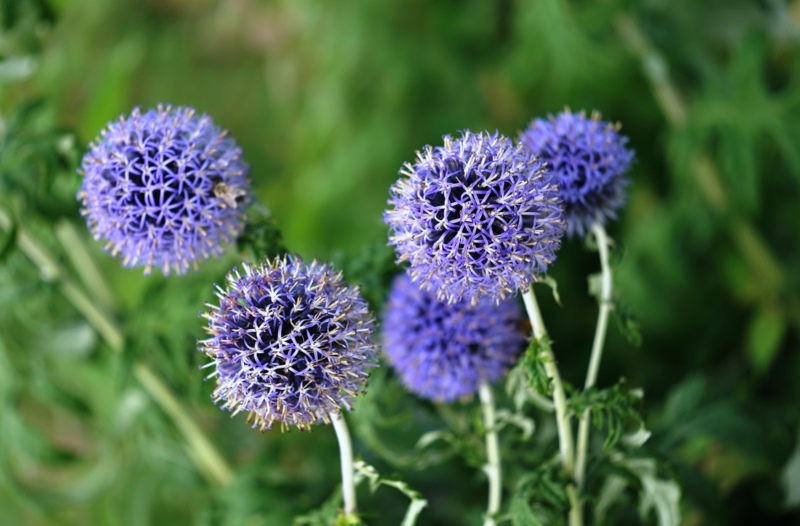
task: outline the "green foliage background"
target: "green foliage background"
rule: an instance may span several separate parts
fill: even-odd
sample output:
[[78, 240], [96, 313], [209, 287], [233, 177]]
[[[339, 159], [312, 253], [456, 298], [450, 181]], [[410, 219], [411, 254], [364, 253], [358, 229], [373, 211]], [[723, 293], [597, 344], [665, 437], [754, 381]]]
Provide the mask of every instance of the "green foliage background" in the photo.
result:
[[[533, 118], [565, 108], [595, 110], [620, 123], [637, 153], [628, 205], [609, 232], [617, 242], [617, 286], [623, 328], [637, 319], [643, 345], [630, 345], [619, 331], [611, 329], [599, 385], [612, 386], [620, 376], [645, 391], [650, 455], [663, 460], [682, 485], [683, 524], [790, 524], [800, 520], [800, 241], [800, 0], [467, 0], [399, 0], [332, 2], [301, 0], [0, 0], [0, 525], [113, 524], [282, 525], [324, 503], [338, 484], [338, 455], [332, 430], [261, 434], [213, 407], [194, 341], [203, 336], [198, 312], [239, 257], [234, 252], [186, 277], [168, 279], [123, 269], [91, 239], [78, 212], [76, 167], [87, 145], [107, 122], [139, 105], [186, 104], [212, 115], [243, 146], [258, 196], [272, 211], [288, 247], [302, 256], [336, 260], [379, 306], [387, 269], [382, 211], [398, 169], [420, 147], [462, 129], [497, 129], [513, 136]], [[396, 473], [430, 501], [418, 524], [479, 525], [485, 499], [485, 478], [474, 467], [482, 462], [474, 437], [450, 446], [470, 459], [471, 467], [447, 448], [416, 454], [412, 447], [421, 434], [445, 427], [470, 430], [475, 403], [442, 409], [405, 395], [388, 371], [378, 371], [367, 397], [352, 415], [357, 452], [384, 474]], [[544, 313], [564, 377], [579, 386], [588, 358], [597, 307], [584, 277], [597, 271], [596, 255], [575, 240], [566, 242], [553, 269], [563, 306], [543, 297]], [[141, 363], [157, 375], [235, 469], [231, 483], [220, 487], [197, 463], [169, 412], [142, 385]], [[399, 524], [407, 500], [385, 488], [372, 495], [362, 486], [359, 505], [370, 524]], [[510, 429], [503, 432], [509, 470], [507, 493], [542, 456]], [[118, 353], [75, 302], [70, 286], [86, 291], [90, 300], [120, 326], [125, 339]], [[639, 517], [620, 510], [610, 524], [639, 524]], [[32, 262], [30, 243], [52, 255]], [[536, 435], [554, 433], [542, 417]]]

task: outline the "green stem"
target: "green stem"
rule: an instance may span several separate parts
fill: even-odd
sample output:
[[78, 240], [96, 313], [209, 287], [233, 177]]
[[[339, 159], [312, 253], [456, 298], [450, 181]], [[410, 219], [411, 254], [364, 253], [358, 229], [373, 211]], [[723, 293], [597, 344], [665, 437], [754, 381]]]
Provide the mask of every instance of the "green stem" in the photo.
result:
[[[542, 355], [546, 373], [553, 385], [553, 399], [556, 415], [562, 464], [569, 478], [574, 478], [574, 458], [573, 439], [570, 418], [567, 412], [566, 396], [561, 378], [552, 351], [543, 345]], [[533, 337], [540, 342], [547, 334], [533, 290], [533, 285], [522, 295], [533, 329]]]
[[484, 422], [487, 457], [487, 464], [485, 468], [489, 481], [489, 496], [486, 516], [484, 526], [496, 526], [495, 517], [500, 509], [501, 502], [502, 476], [498, 435], [496, 429], [495, 404], [491, 388], [487, 381], [481, 381], [479, 388], [479, 392]]
[[356, 517], [356, 498], [354, 476], [354, 469], [352, 445], [347, 425], [341, 412], [337, 414], [331, 414], [330, 417], [339, 442], [344, 506], [344, 513], [347, 518]]
[[[179, 401], [159, 377], [145, 363], [137, 363], [134, 367], [134, 374], [139, 382], [173, 421], [189, 444], [191, 455], [198, 467], [211, 482], [225, 486], [233, 480], [233, 471]], [[52, 282], [57, 280], [62, 293], [97, 331], [114, 353], [121, 353], [124, 348], [124, 337], [121, 331], [108, 312], [97, 308], [82, 289], [72, 281], [52, 255], [28, 233], [22, 225], [17, 225], [16, 240], [18, 247], [37, 266], [44, 281]], [[11, 230], [12, 220], [6, 209], [0, 208], [0, 229]]]
[[[575, 470], [573, 435], [570, 416], [567, 411], [567, 401], [562, 381], [552, 352], [548, 346], [541, 346], [545, 371], [553, 385], [553, 400], [555, 408], [560, 452], [563, 468], [569, 480], [574, 480]], [[533, 337], [540, 342], [545, 338], [547, 334], [539, 308], [533, 290], [533, 283], [528, 290], [522, 295], [533, 330]], [[568, 483], [566, 490], [570, 503], [569, 522], [570, 526], [582, 526], [583, 521], [581, 504], [576, 489], [572, 483]]]
[[[601, 263], [601, 289], [599, 299], [599, 312], [589, 364], [584, 389], [589, 389], [595, 385], [603, 350], [606, 335], [609, 316], [612, 308], [612, 295], [613, 277], [609, 262], [608, 247], [609, 241], [604, 228], [599, 223], [595, 223], [592, 228], [596, 241]], [[576, 478], [579, 488], [583, 486], [586, 465], [590, 424], [590, 409], [583, 411], [579, 425], [578, 440], [576, 454]]]

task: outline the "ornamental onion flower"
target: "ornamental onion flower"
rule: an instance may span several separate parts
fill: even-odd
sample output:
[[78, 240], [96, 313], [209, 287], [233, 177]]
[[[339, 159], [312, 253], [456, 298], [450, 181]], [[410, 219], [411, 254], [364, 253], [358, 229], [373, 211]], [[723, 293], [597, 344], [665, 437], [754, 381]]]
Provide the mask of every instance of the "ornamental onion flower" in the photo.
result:
[[399, 173], [404, 176], [391, 187], [390, 208], [383, 217], [390, 227], [390, 244], [394, 244], [399, 262], [408, 261], [410, 278], [424, 289], [433, 291], [439, 299], [453, 303], [467, 297], [474, 304], [481, 296], [499, 299], [531, 284], [535, 274], [543, 273], [554, 260], [563, 232], [563, 211], [554, 180], [541, 162], [524, 147], [499, 134], [466, 132], [459, 138], [444, 137], [444, 146], [422, 148], [413, 164], [406, 163]]
[[143, 114], [136, 107], [130, 115], [109, 123], [83, 159], [80, 172], [85, 176], [77, 197], [82, 203], [82, 212], [94, 237], [105, 242], [104, 248], [122, 259], [122, 264], [127, 267], [143, 266], [146, 275], [156, 266], [167, 276], [172, 269], [179, 274], [185, 273], [191, 264], [196, 269], [199, 262], [222, 253], [222, 244], [233, 240], [243, 229], [243, 205], [249, 198], [248, 166], [241, 160], [241, 149], [205, 115], [197, 115], [193, 108], [160, 106]]
[[575, 114], [567, 110], [547, 120], [536, 118], [519, 137], [519, 141], [529, 147], [533, 153], [545, 161], [556, 177], [560, 195], [564, 202], [568, 234], [582, 236], [589, 231], [595, 222], [604, 225], [607, 218], [616, 218], [616, 211], [625, 203], [625, 189], [629, 182], [624, 176], [634, 158], [634, 153], [626, 147], [628, 138], [619, 134], [620, 125], [602, 121], [599, 113], [593, 112], [591, 118], [587, 118], [585, 112]]
[[303, 430], [320, 421], [330, 424], [330, 415], [340, 413], [342, 405], [350, 410], [352, 398], [365, 389], [368, 369], [374, 365], [375, 353], [372, 341], [374, 322], [357, 288], [343, 285], [341, 273], [335, 273], [329, 266], [314, 262], [307, 264], [297, 257], [285, 256], [253, 266], [243, 264], [243, 275], [235, 269], [227, 276], [227, 288], [218, 288], [219, 305], [207, 305], [211, 310], [203, 315], [208, 321], [209, 338], [198, 343], [200, 349], [214, 360], [207, 365], [216, 369], [209, 377], [217, 377], [217, 386], [213, 398], [235, 414], [243, 410], [250, 412], [253, 426], [262, 429], [270, 428], [277, 419], [283, 427], [296, 426]]
[[422, 397], [436, 401], [449, 402], [472, 395], [477, 392], [482, 381], [490, 383], [500, 379], [514, 362], [522, 349], [524, 338], [519, 326], [520, 314], [516, 302], [508, 300], [497, 302], [485, 297], [474, 305], [464, 300], [449, 304], [438, 301], [434, 295], [418, 288], [406, 274], [396, 277], [384, 314], [383, 338], [386, 355], [406, 388]]

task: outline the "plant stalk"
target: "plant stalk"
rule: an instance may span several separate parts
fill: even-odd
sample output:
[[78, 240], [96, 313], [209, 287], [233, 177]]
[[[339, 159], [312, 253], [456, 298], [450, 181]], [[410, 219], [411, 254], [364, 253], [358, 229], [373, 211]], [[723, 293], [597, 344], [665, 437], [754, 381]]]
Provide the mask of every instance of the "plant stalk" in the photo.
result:
[[[562, 381], [552, 351], [545, 348], [542, 352], [545, 370], [553, 386], [553, 398], [556, 414], [559, 442], [562, 464], [568, 477], [572, 478], [574, 474], [574, 446], [570, 418], [567, 412], [567, 401]], [[533, 285], [522, 295], [533, 330], [533, 337], [540, 342], [547, 334], [533, 290]]]
[[347, 518], [356, 517], [356, 498], [354, 476], [354, 469], [352, 445], [347, 425], [341, 412], [339, 413], [330, 415], [331, 420], [339, 443], [344, 507], [344, 513]]
[[479, 394], [484, 422], [487, 457], [487, 464], [485, 468], [489, 482], [489, 498], [484, 526], [496, 526], [495, 517], [500, 510], [502, 485], [502, 475], [498, 435], [496, 429], [495, 404], [494, 399], [490, 385], [485, 380], [480, 383]]
[[[589, 389], [595, 385], [603, 350], [606, 335], [609, 316], [612, 306], [613, 277], [609, 262], [608, 247], [609, 240], [603, 226], [596, 222], [591, 229], [595, 237], [601, 264], [601, 289], [599, 297], [599, 312], [589, 365], [585, 382], [584, 389]], [[580, 419], [576, 455], [576, 480], [580, 489], [583, 485], [586, 465], [590, 427], [590, 410], [586, 409]]]
[[[555, 408], [560, 452], [563, 468], [569, 480], [574, 480], [575, 475], [574, 446], [570, 415], [567, 411], [567, 401], [562, 381], [552, 351], [547, 347], [543, 347], [542, 356], [546, 373], [553, 385], [553, 400]], [[541, 342], [547, 334], [533, 289], [533, 283], [522, 296], [532, 327], [534, 338]], [[570, 526], [582, 526], [583, 522], [582, 508], [576, 489], [572, 483], [568, 483], [566, 490], [570, 503], [569, 522]]]

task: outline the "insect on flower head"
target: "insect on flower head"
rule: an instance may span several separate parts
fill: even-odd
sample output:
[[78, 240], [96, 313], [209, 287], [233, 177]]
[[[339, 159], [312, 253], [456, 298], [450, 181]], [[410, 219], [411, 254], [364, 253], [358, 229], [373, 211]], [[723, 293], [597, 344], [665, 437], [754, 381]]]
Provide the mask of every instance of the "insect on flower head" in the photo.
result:
[[161, 106], [143, 113], [136, 107], [130, 115], [108, 124], [83, 159], [80, 171], [84, 176], [78, 198], [82, 204], [82, 212], [94, 237], [105, 242], [104, 249], [121, 258], [125, 267], [142, 266], [148, 275], [155, 266], [166, 276], [172, 271], [182, 274], [204, 260], [222, 253], [224, 243], [230, 242], [242, 231], [244, 224], [244, 208], [249, 199], [248, 167], [241, 158], [241, 149], [205, 115], [198, 115], [193, 108]]

